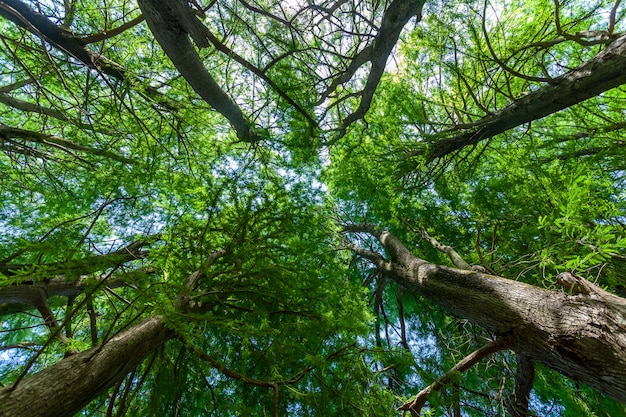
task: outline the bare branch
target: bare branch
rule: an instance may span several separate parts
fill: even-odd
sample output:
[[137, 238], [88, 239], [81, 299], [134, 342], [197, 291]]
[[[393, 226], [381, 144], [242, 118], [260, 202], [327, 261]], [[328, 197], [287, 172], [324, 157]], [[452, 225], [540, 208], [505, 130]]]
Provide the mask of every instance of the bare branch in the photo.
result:
[[20, 349], [35, 350], [34, 348], [38, 347], [40, 345], [30, 342], [24, 342], [20, 343], [12, 344], [8, 345], [4, 345], [0, 346], [0, 351], [4, 351], [14, 349]]
[[[45, 16], [35, 11], [19, 0], [2, 0], [0, 4], [0, 15], [49, 42], [58, 49], [80, 61], [89, 68], [96, 69], [107, 75], [120, 80], [132, 81], [132, 84], [143, 85], [142, 81], [135, 78], [121, 65], [99, 54], [93, 52], [87, 47], [87, 43], [62, 27], [58, 26]], [[155, 89], [147, 86], [139, 91], [153, 99], [160, 105], [169, 110], [174, 110], [180, 105], [177, 103], [171, 103], [165, 100], [164, 96]]]
[[[48, 302], [47, 295], [39, 287], [39, 297], [36, 298], [34, 305], [37, 309], [41, 315], [51, 334], [55, 335], [56, 334], [61, 344], [67, 346], [69, 342], [69, 340], [65, 334], [59, 329], [59, 324]], [[79, 352], [73, 349], [67, 352], [69, 354], [74, 354]]]
[[617, 10], [621, 2], [621, 0], [616, 0], [611, 10], [609, 18], [609, 24], [607, 30], [608, 34], [613, 34], [613, 33], [615, 26]]
[[472, 268], [469, 263], [468, 263], [457, 253], [455, 249], [449, 246], [442, 244], [434, 238], [429, 235], [425, 228], [420, 228], [420, 234], [424, 240], [428, 241], [431, 245], [440, 251], [446, 254], [455, 266], [460, 269], [471, 270]]
[[319, 101], [321, 103], [328, 98], [331, 93], [335, 91], [338, 86], [347, 82], [354, 76], [358, 69], [368, 62], [372, 65], [365, 86], [360, 94], [361, 98], [357, 109], [344, 119], [337, 135], [328, 144], [332, 144], [344, 136], [349, 126], [364, 116], [370, 108], [376, 89], [384, 72], [387, 61], [400, 36], [402, 30], [411, 18], [416, 17], [419, 22], [425, 0], [393, 0], [384, 13], [379, 30], [371, 44], [358, 53], [341, 76], [334, 80], [328, 88], [322, 95]]
[[226, 118], [235, 129], [240, 140], [253, 143], [262, 139], [255, 131], [253, 126], [236, 103], [219, 85], [204, 65], [189, 38], [193, 39], [197, 46], [201, 48], [209, 46], [206, 28], [197, 18], [188, 5], [178, 1], [166, 0], [140, 0], [139, 5], [153, 34], [170, 60], [193, 89], [200, 97]]
[[206, 28], [205, 33], [208, 39], [216, 49], [228, 56], [260, 78], [273, 88], [275, 92], [292, 106], [296, 110], [305, 117], [312, 128], [317, 127], [317, 123], [309, 113], [296, 102], [271, 79], [266, 75], [264, 71], [252, 64], [223, 43], [210, 31]]
[[[16, 128], [0, 124], [0, 138], [9, 139], [17, 138], [28, 141], [42, 144], [59, 149], [73, 157], [77, 157], [70, 151], [78, 151], [103, 157], [125, 163], [130, 163], [134, 162], [130, 159], [107, 150], [92, 147], [79, 144], [60, 138], [42, 133]], [[16, 142], [12, 141], [15, 146], [19, 144]]]
[[105, 40], [114, 37], [144, 21], [143, 15], [140, 15], [135, 18], [117, 27], [110, 30], [95, 34], [85, 36], [81, 39], [85, 44], [93, 43]]

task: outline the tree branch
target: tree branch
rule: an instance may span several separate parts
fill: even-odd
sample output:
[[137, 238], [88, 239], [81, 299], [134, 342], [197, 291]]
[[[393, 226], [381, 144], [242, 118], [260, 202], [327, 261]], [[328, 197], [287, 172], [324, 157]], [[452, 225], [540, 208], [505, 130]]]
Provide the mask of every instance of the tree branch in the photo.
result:
[[99, 33], [85, 36], [80, 39], [86, 44], [102, 41], [116, 36], [129, 29], [144, 21], [144, 16], [140, 15], [135, 18], [122, 24], [119, 26], [107, 31], [107, 30]]
[[189, 38], [190, 36], [199, 48], [208, 47], [206, 28], [197, 18], [188, 5], [176, 0], [139, 0], [138, 3], [154, 36], [167, 56], [196, 93], [219, 113], [226, 117], [237, 133], [238, 138], [243, 141], [253, 143], [262, 139], [256, 132], [252, 125], [235, 102], [219, 85], [204, 65]]
[[17, 146], [20, 144], [10, 139], [17, 138], [31, 142], [38, 143], [58, 149], [68, 154], [73, 157], [77, 157], [70, 151], [77, 151], [103, 157], [120, 162], [132, 164], [133, 160], [104, 149], [100, 149], [75, 143], [58, 137], [42, 133], [11, 127], [6, 125], [0, 124], [0, 137], [10, 141]]
[[503, 338], [498, 338], [473, 352], [458, 363], [436, 381], [418, 393], [415, 399], [402, 405], [399, 409], [403, 411], [403, 417], [409, 411], [413, 417], [419, 417], [421, 410], [430, 396], [443, 388], [458, 374], [464, 372], [486, 357], [492, 354], [507, 348], [508, 342]]
[[[626, 36], [622, 36], [609, 44], [601, 53], [573, 70], [553, 79], [550, 83], [516, 100], [501, 110], [470, 124], [459, 125], [438, 135], [442, 139], [435, 139], [432, 144], [426, 160], [431, 161], [457, 152], [465, 147], [475, 145], [481, 141], [489, 139], [512, 128], [544, 117], [584, 101], [626, 83], [626, 72], [622, 70], [626, 65]], [[422, 153], [420, 149], [416, 154]]]
[[[135, 78], [121, 65], [99, 54], [93, 52], [87, 47], [87, 43], [53, 22], [44, 15], [33, 10], [25, 3], [19, 0], [1, 0], [0, 5], [0, 15], [49, 42], [57, 48], [81, 62], [89, 68], [97, 69], [103, 73], [119, 80], [130, 81], [130, 85], [142, 85], [143, 81]], [[168, 102], [162, 94], [152, 87], [145, 87], [139, 91], [153, 99], [160, 105], [169, 110], [175, 110], [180, 104]]]
[[[34, 305], [37, 309], [41, 315], [45, 323], [49, 330], [52, 335], [56, 334], [62, 346], [68, 346], [69, 340], [67, 337], [59, 328], [59, 324], [48, 302], [47, 295], [42, 291], [44, 290], [39, 289], [39, 297], [35, 300]], [[73, 349], [67, 352], [69, 354], [74, 354], [79, 352]]]
[[349, 81], [366, 62], [371, 62], [371, 68], [364, 88], [360, 93], [361, 99], [356, 110], [347, 116], [343, 121], [337, 135], [328, 144], [334, 143], [346, 134], [347, 129], [350, 125], [364, 116], [370, 108], [375, 92], [385, 69], [387, 61], [404, 27], [412, 17], [417, 17], [417, 21], [421, 20], [422, 9], [425, 4], [425, 0], [393, 0], [384, 13], [379, 30], [371, 44], [366, 47], [354, 57], [348, 67], [340, 77], [336, 78], [322, 95], [318, 103], [322, 103], [340, 85]]
[[13, 276], [20, 275], [21, 282], [32, 283], [45, 279], [50, 279], [63, 275], [66, 279], [70, 276], [76, 276], [87, 275], [105, 269], [111, 268], [134, 260], [145, 259], [149, 252], [141, 249], [149, 243], [145, 240], [137, 240], [115, 251], [105, 254], [85, 257], [85, 258], [56, 262], [36, 264], [15, 264], [4, 262], [0, 262], [0, 273], [9, 276]]
[[403, 222], [410, 227], [412, 231], [416, 232], [425, 240], [429, 243], [436, 249], [446, 254], [449, 258], [455, 267], [466, 270], [472, 270], [472, 268], [458, 253], [455, 249], [449, 246], [442, 244], [434, 238], [429, 235], [425, 228], [421, 228], [417, 229], [414, 228], [406, 221]]
[[[0, 390], [0, 416], [9, 417], [18, 415], [47, 417], [72, 416], [79, 412], [85, 405], [126, 376], [130, 371], [138, 366], [144, 359], [172, 336], [162, 316], [154, 316], [143, 321], [118, 334], [99, 347], [90, 349], [64, 359], [38, 372], [17, 381], [12, 385]], [[68, 390], [66, 386], [72, 386], [73, 390]], [[36, 391], [41, 395], [32, 395]], [[78, 391], [82, 395], [75, 395]]]

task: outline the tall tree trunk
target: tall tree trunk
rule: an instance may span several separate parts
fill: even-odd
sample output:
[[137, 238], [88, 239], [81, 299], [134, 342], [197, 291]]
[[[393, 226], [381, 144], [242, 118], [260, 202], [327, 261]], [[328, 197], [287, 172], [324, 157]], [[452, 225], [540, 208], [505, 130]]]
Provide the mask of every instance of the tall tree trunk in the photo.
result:
[[88, 350], [67, 358], [19, 382], [16, 387], [10, 386], [0, 390], [0, 417], [26, 416], [31, 417], [54, 417], [73, 416], [96, 397], [114, 384], [118, 382], [171, 336], [171, 331], [166, 327], [162, 316], [156, 316], [145, 320], [114, 337], [102, 346]]
[[382, 243], [391, 259], [353, 245], [352, 250], [360, 256], [370, 260], [407, 289], [430, 300], [447, 309], [457, 316], [470, 320], [496, 335], [506, 337], [512, 350], [530, 360], [538, 361], [576, 380], [587, 384], [622, 402], [626, 402], [626, 300], [598, 289], [582, 289], [573, 295], [560, 291], [550, 291], [512, 280], [475, 271], [463, 270], [432, 264], [415, 256], [391, 233], [369, 225], [355, 225], [347, 228], [348, 232], [365, 232], [375, 237]]

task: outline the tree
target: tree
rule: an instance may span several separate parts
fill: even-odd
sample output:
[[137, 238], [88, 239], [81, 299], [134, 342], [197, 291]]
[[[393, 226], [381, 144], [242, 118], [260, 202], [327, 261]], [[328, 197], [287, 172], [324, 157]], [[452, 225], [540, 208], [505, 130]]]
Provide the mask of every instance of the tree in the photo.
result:
[[626, 415], [625, 315], [626, 259], [623, 129], [624, 40], [621, 2], [515, 2], [504, 5], [459, 1], [442, 3], [405, 0], [382, 2], [185, 2], [180, 0], [47, 3], [1, 0], [0, 164], [1, 170], [0, 313], [4, 317], [0, 343], [0, 416], [123, 415], [466, 415]]

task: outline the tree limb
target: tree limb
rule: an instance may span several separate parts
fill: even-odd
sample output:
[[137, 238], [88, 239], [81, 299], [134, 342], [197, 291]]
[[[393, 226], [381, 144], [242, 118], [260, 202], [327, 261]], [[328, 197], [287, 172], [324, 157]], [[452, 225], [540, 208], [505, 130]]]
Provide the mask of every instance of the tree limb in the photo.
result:
[[88, 256], [80, 259], [76, 259], [57, 262], [34, 264], [17, 264], [4, 262], [0, 262], [0, 274], [7, 276], [20, 276], [20, 282], [29, 283], [31, 284], [44, 279], [51, 279], [63, 275], [66, 279], [72, 276], [78, 276], [91, 274], [100, 270], [110, 268], [135, 260], [144, 259], [148, 255], [147, 251], [140, 249], [149, 243], [145, 240], [137, 240], [115, 251], [100, 255]]
[[18, 138], [27, 141], [41, 144], [58, 149], [74, 157], [76, 156], [70, 151], [77, 151], [103, 157], [120, 162], [132, 164], [133, 160], [117, 154], [108, 150], [95, 148], [90, 146], [83, 145], [50, 135], [38, 132], [11, 127], [0, 123], [0, 137], [10, 141], [16, 146], [21, 145], [11, 139]]
[[381, 23], [380, 28], [372, 43], [357, 54], [342, 75], [336, 78], [321, 96], [319, 104], [328, 98], [330, 94], [336, 90], [338, 86], [349, 81], [366, 62], [370, 62], [371, 66], [365, 86], [360, 93], [361, 99], [356, 110], [350, 114], [343, 120], [338, 133], [328, 144], [334, 143], [346, 134], [347, 129], [350, 125], [364, 116], [370, 108], [375, 92], [385, 69], [387, 61], [404, 27], [412, 17], [417, 17], [417, 21], [421, 20], [422, 9], [425, 4], [425, 0], [393, 0], [385, 11]]
[[140, 15], [135, 18], [129, 21], [124, 23], [117, 27], [95, 34], [85, 36], [80, 39], [87, 44], [102, 41], [114, 37], [144, 21], [144, 16]]
[[437, 380], [430, 385], [419, 392], [413, 401], [404, 404], [398, 409], [403, 411], [403, 417], [409, 411], [413, 417], [419, 417], [421, 410], [430, 396], [443, 388], [450, 382], [456, 374], [464, 372], [486, 357], [492, 354], [507, 348], [508, 342], [503, 338], [498, 338], [473, 352], [460, 361], [456, 365]]
[[442, 244], [434, 238], [430, 236], [425, 228], [420, 228], [419, 232], [423, 239], [429, 242], [433, 247], [442, 252], [446, 254], [452, 262], [455, 267], [466, 270], [471, 270], [472, 268], [458, 253], [455, 249], [449, 246]]
[[521, 125], [544, 117], [584, 101], [626, 83], [626, 73], [623, 69], [626, 65], [626, 34], [612, 42], [601, 52], [593, 58], [576, 68], [554, 79], [548, 84], [516, 100], [506, 107], [473, 123], [459, 125], [438, 135], [442, 139], [434, 139], [426, 160], [431, 161], [454, 153], [466, 147], [475, 145], [481, 141], [489, 139], [498, 134]]
[[408, 248], [389, 232], [371, 225], [348, 225], [344, 230], [367, 233], [378, 239], [390, 256], [388, 276], [414, 294], [428, 299], [456, 316], [464, 318], [480, 326], [495, 336], [505, 336], [510, 342], [509, 348], [517, 352], [522, 352], [532, 359], [575, 379], [596, 388], [622, 402], [626, 401], [626, 361], [620, 356], [626, 347], [626, 332], [623, 325], [626, 319], [626, 300], [595, 288], [587, 294], [583, 291], [573, 295], [560, 291], [551, 291], [499, 276], [437, 265], [414, 256]]
[[256, 132], [252, 125], [237, 104], [219, 85], [204, 65], [189, 38], [193, 39], [197, 46], [201, 48], [209, 46], [205, 26], [200, 22], [187, 4], [176, 0], [139, 0], [138, 3], [149, 27], [162, 49], [195, 92], [218, 112], [226, 117], [237, 133], [238, 138], [243, 141], [253, 143], [262, 139]]
[[[59, 340], [62, 345], [67, 346], [69, 342], [69, 340], [65, 334], [61, 331], [58, 331], [59, 324], [48, 302], [47, 295], [39, 288], [39, 297], [35, 299], [34, 305], [37, 309], [41, 315], [43, 319], [51, 334], [56, 334]], [[68, 351], [69, 354], [74, 354], [79, 352], [74, 349], [70, 350], [72, 351]]]
[[[47, 41], [60, 50], [81, 62], [89, 68], [96, 69], [103, 73], [119, 80], [125, 80], [140, 86], [143, 82], [133, 76], [121, 65], [99, 54], [92, 52], [87, 46], [87, 42], [51, 21], [48, 17], [35, 11], [26, 4], [19, 0], [1, 0], [0, 5], [0, 15]], [[139, 91], [153, 99], [160, 105], [169, 110], [174, 110], [179, 107], [179, 103], [169, 103], [162, 94], [152, 87], [145, 87]]]
[[[172, 332], [168, 329], [162, 316], [156, 316], [147, 319], [118, 334], [99, 347], [90, 349], [64, 359], [32, 375], [27, 376], [19, 382], [0, 390], [0, 417], [13, 417], [18, 415], [46, 417], [73, 416], [100, 394], [120, 380], [143, 361], [146, 357], [172, 336]], [[73, 386], [73, 390], [67, 390], [67, 386]], [[36, 391], [41, 395], [32, 395]]]

